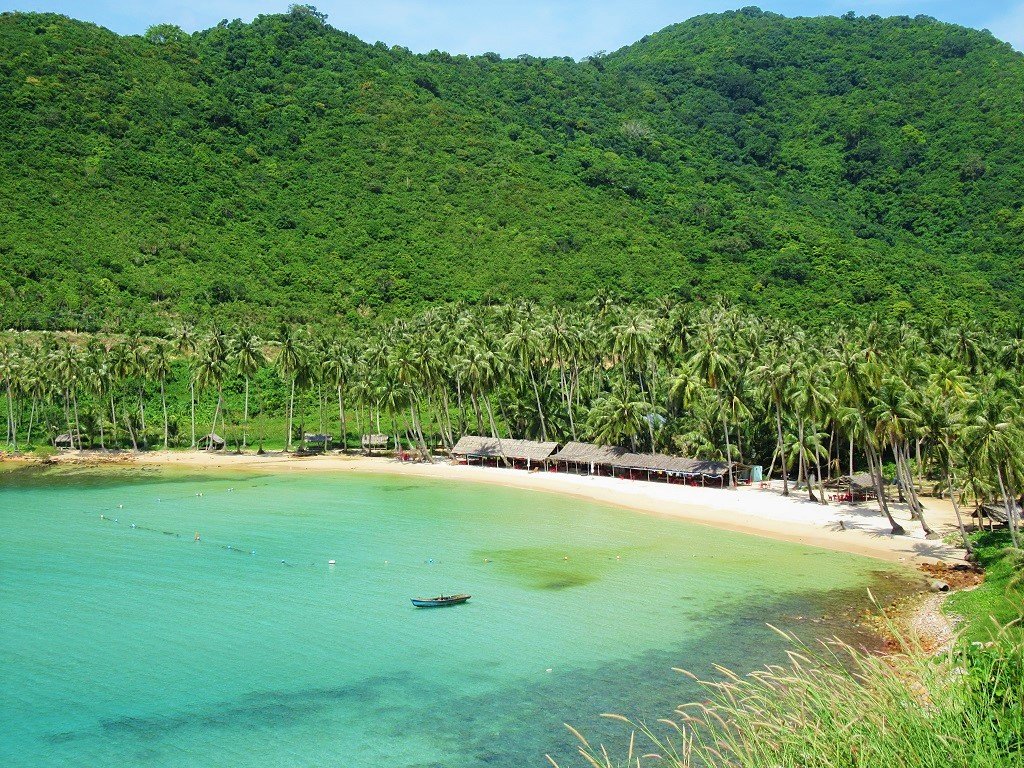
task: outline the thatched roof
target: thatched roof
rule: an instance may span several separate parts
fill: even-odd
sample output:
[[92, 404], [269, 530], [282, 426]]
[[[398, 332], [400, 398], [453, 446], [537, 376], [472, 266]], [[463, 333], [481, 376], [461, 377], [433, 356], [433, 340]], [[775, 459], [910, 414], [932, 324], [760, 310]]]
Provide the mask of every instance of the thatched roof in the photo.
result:
[[722, 476], [728, 472], [728, 464], [724, 462], [717, 462], [653, 453], [632, 453], [623, 448], [615, 446], [602, 446], [579, 442], [571, 442], [549, 459], [560, 462], [590, 463], [646, 471], [662, 471], [688, 475]]
[[476, 456], [492, 458], [527, 459], [534, 461], [542, 461], [548, 458], [558, 447], [557, 442], [543, 442], [526, 440], [498, 439], [488, 437], [468, 435], [461, 437], [452, 451], [452, 455], [469, 456]]
[[197, 443], [204, 443], [224, 446], [226, 441], [220, 436], [215, 433], [212, 433], [199, 437]]
[[557, 453], [550, 457], [552, 461], [604, 464], [617, 464], [621, 457], [628, 453], [625, 449], [615, 446], [602, 446], [581, 442], [569, 442]]
[[389, 445], [390, 437], [385, 434], [365, 434], [361, 436], [361, 446], [366, 447], [385, 448]]
[[78, 432], [73, 433], [67, 432], [59, 435], [54, 438], [54, 445], [81, 443], [81, 436]]
[[823, 482], [823, 487], [834, 489], [839, 489], [850, 488], [854, 491], [865, 492], [875, 492], [874, 482], [870, 473], [862, 472], [851, 476], [846, 475]]
[[304, 440], [309, 443], [322, 443], [326, 444], [330, 443], [332, 438], [329, 434], [316, 433], [312, 434], [308, 433], [304, 435]]

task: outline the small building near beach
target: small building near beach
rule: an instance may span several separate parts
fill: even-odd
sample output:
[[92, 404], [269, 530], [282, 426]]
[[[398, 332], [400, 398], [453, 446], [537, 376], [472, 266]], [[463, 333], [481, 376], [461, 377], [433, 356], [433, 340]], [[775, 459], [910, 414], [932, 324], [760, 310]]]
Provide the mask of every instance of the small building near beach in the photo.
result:
[[530, 470], [546, 466], [546, 460], [560, 447], [557, 442], [544, 442], [538, 441], [496, 438], [472, 435], [464, 435], [452, 450], [452, 456], [458, 463], [486, 466], [506, 466]]
[[223, 450], [226, 444], [225, 439], [215, 433], [210, 433], [199, 438], [197, 442], [198, 448], [205, 450], [215, 450], [213, 451]]
[[369, 454], [376, 450], [384, 451], [388, 449], [390, 444], [390, 439], [388, 435], [384, 434], [365, 434], [361, 436], [361, 445], [362, 449], [365, 453]]
[[80, 446], [82, 441], [80, 433], [74, 432], [67, 432], [56, 436], [54, 439], [54, 446], [57, 448], [71, 449]]
[[325, 452], [330, 449], [332, 441], [332, 436], [328, 434], [316, 433], [310, 434], [308, 433], [303, 435], [303, 441], [306, 445], [308, 451], [313, 452]]
[[580, 442], [570, 442], [548, 459], [548, 465], [554, 471], [692, 485], [715, 485], [723, 487], [727, 484], [731, 464], [734, 480], [744, 482], [749, 476], [748, 469], [734, 462], [712, 461], [654, 453], [637, 453], [618, 446], [604, 446]]

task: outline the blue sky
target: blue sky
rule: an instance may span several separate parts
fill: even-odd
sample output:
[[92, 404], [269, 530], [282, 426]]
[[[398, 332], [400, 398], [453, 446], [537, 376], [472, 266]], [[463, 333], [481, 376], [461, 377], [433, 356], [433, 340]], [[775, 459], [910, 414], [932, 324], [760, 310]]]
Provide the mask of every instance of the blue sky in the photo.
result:
[[[313, 0], [318, 9], [328, 15], [328, 22], [367, 41], [404, 45], [419, 53], [433, 49], [470, 54], [494, 51], [508, 57], [520, 54], [584, 56], [599, 50], [614, 50], [658, 29], [698, 14], [757, 4], [754, 0], [636, 0], [520, 0], [516, 2], [459, 2], [452, 0]], [[146, 0], [0, 0], [2, 10], [52, 11], [97, 23], [123, 34], [141, 33], [153, 23], [171, 22], [189, 31], [211, 27], [223, 18], [249, 20], [261, 13], [284, 12], [292, 0]], [[825, 0], [816, 3], [805, 0], [764, 0], [759, 7], [790, 16], [840, 14], [852, 9], [859, 14], [910, 15], [922, 14], [972, 27], [986, 29], [1024, 51], [1024, 0]]]

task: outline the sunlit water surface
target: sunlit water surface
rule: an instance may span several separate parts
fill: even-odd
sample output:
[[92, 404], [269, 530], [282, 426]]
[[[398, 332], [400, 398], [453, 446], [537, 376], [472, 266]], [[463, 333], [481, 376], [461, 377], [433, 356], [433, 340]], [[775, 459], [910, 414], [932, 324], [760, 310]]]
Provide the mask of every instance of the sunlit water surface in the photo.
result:
[[[784, 647], [765, 622], [813, 634], [841, 633], [859, 640], [851, 620], [865, 605], [868, 586], [884, 593], [902, 582], [902, 573], [867, 559], [760, 539], [553, 495], [473, 484], [390, 477], [295, 473], [268, 475], [23, 470], [0, 473], [0, 763], [6, 766], [457, 766], [542, 766], [546, 752], [571, 765], [574, 741], [561, 724], [571, 722], [597, 740], [624, 746], [629, 734], [598, 714], [614, 711], [652, 721], [697, 694], [672, 666], [708, 674], [714, 661], [745, 671], [782, 658]], [[471, 603], [446, 609], [415, 610], [408, 598], [442, 592], [472, 592]]]

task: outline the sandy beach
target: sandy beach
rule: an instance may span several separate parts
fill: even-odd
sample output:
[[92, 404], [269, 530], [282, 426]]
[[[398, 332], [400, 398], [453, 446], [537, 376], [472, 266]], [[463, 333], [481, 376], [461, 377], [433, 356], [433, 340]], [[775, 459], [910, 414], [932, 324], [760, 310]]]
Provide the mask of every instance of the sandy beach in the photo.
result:
[[[836, 550], [909, 565], [939, 562], [963, 562], [965, 552], [940, 540], [926, 540], [920, 526], [903, 505], [891, 504], [894, 515], [908, 531], [905, 536], [891, 536], [887, 521], [873, 502], [821, 504], [809, 501], [804, 491], [783, 497], [778, 481], [767, 488], [742, 487], [733, 491], [557, 473], [463, 466], [440, 461], [434, 464], [400, 462], [390, 458], [332, 455], [305, 457], [245, 454], [241, 455], [184, 451], [156, 451], [138, 454], [123, 453], [103, 455], [92, 452], [64, 452], [54, 458], [61, 463], [87, 464], [110, 463], [173, 467], [278, 472], [350, 472], [390, 474], [501, 485], [539, 492], [566, 494], [588, 500], [768, 538]], [[926, 498], [925, 503], [930, 525], [943, 536], [956, 530], [955, 516], [948, 501]]]

